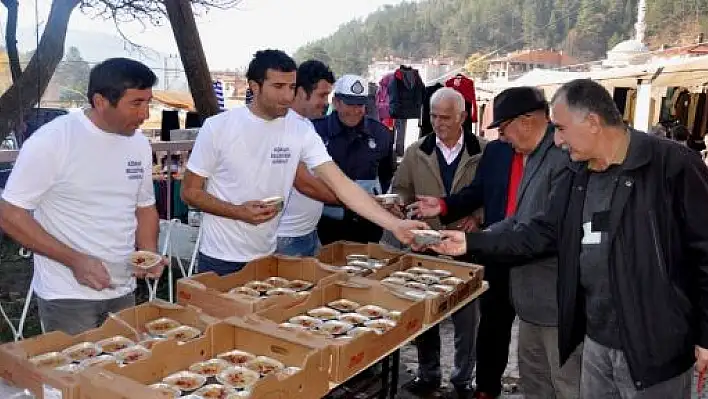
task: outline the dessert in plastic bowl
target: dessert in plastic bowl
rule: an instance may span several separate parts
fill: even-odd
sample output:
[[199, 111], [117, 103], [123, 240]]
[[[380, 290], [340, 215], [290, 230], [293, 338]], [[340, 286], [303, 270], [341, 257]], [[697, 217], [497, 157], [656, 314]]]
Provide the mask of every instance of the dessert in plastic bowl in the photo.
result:
[[233, 397], [231, 396], [237, 392], [235, 389], [228, 386], [216, 384], [209, 384], [201, 388], [194, 393], [194, 396], [200, 399], [223, 399]]
[[330, 302], [326, 305], [338, 311], [343, 312], [352, 312], [362, 306], [358, 303], [347, 299], [341, 299]]
[[77, 344], [63, 350], [62, 353], [68, 356], [72, 361], [76, 362], [80, 362], [84, 360], [98, 356], [102, 351], [101, 347], [94, 343], [88, 342], [84, 342]]
[[413, 267], [406, 270], [406, 272], [418, 275], [419, 274], [430, 274], [431, 272], [432, 271], [426, 268], [420, 267], [415, 266], [417, 267]]
[[247, 368], [257, 372], [261, 375], [265, 376], [278, 370], [285, 368], [285, 366], [280, 362], [274, 359], [264, 356], [257, 356], [256, 358], [246, 363], [245, 366]]
[[201, 331], [197, 328], [190, 326], [184, 325], [176, 328], [165, 333], [165, 337], [169, 339], [173, 339], [181, 342], [185, 342], [196, 338], [201, 335]]
[[357, 324], [362, 324], [370, 320], [370, 318], [366, 316], [362, 315], [358, 313], [346, 313], [339, 316], [338, 320], [346, 322], [352, 324], [356, 325]]
[[207, 377], [193, 372], [185, 371], [181, 371], [170, 375], [164, 378], [162, 382], [177, 388], [184, 392], [197, 390], [205, 384], [207, 380]]
[[300, 325], [306, 328], [314, 328], [322, 324], [322, 320], [318, 319], [318, 318], [306, 315], [299, 315], [292, 318], [288, 320], [289, 323], [296, 324]]
[[347, 335], [355, 338], [368, 332], [376, 333], [376, 330], [372, 328], [368, 327], [355, 327], [347, 332]]
[[130, 257], [130, 261], [131, 265], [137, 268], [144, 269], [150, 269], [158, 265], [162, 260], [162, 256], [158, 254], [148, 251], [141, 251], [143, 250], [132, 253]]
[[232, 365], [229, 362], [223, 359], [211, 359], [206, 361], [200, 362], [194, 364], [189, 367], [189, 371], [208, 377], [214, 377]]
[[90, 358], [85, 360], [80, 363], [83, 368], [87, 368], [98, 364], [109, 363], [113, 363], [117, 361], [114, 355], [105, 354]]
[[63, 366], [71, 363], [71, 358], [68, 356], [59, 352], [51, 352], [47, 353], [33, 357], [29, 359], [31, 363], [40, 368], [55, 368]]
[[372, 320], [364, 324], [366, 328], [367, 327], [374, 329], [378, 334], [382, 334], [392, 329], [396, 326], [396, 322], [386, 319], [378, 319], [376, 320]]
[[384, 317], [389, 311], [379, 306], [373, 305], [367, 305], [361, 307], [356, 310], [356, 313], [358, 313], [371, 318], [377, 318]]
[[275, 288], [271, 289], [266, 292], [266, 295], [270, 297], [274, 296], [289, 295], [294, 295], [298, 292], [293, 289], [282, 287], [278, 288]]
[[270, 277], [265, 280], [266, 283], [271, 285], [276, 288], [283, 288], [287, 287], [290, 282], [289, 280], [282, 277], [276, 276], [272, 276], [274, 277]]
[[100, 341], [96, 343], [105, 353], [113, 354], [118, 352], [122, 350], [135, 345], [135, 342], [123, 336], [116, 336], [114, 337], [108, 338]]
[[406, 280], [414, 280], [416, 276], [415, 274], [409, 272], [401, 271], [396, 271], [389, 276], [391, 277], [395, 277], [400, 278]]
[[333, 335], [339, 335], [345, 333], [354, 327], [351, 323], [346, 322], [338, 320], [331, 320], [324, 323], [318, 327], [319, 330], [328, 332]]
[[260, 379], [261, 375], [256, 371], [244, 366], [234, 366], [236, 367], [231, 367], [224, 370], [216, 376], [217, 381], [227, 386], [239, 389], [247, 389], [251, 387]]
[[293, 280], [288, 283], [284, 288], [287, 288], [292, 289], [296, 291], [302, 291], [310, 289], [313, 285], [313, 283], [308, 281], [302, 280]]
[[167, 332], [181, 326], [181, 323], [169, 318], [164, 317], [149, 322], [145, 324], [145, 328], [149, 334], [159, 336], [163, 335]]
[[399, 277], [387, 277], [382, 280], [381, 279], [381, 283], [385, 285], [398, 287], [399, 286], [405, 286], [406, 282], [408, 281], [404, 279]]
[[415, 281], [428, 285], [439, 284], [440, 282], [440, 278], [434, 275], [430, 274], [421, 274], [416, 276]]
[[243, 295], [251, 297], [256, 297], [256, 298], [261, 296], [261, 292], [255, 289], [248, 287], [243, 286], [245, 287], [237, 287], [233, 289], [232, 289], [226, 294], [229, 295]]
[[272, 196], [274, 197], [270, 197], [262, 199], [261, 202], [268, 206], [274, 206], [277, 210], [278, 212], [282, 211], [284, 204], [284, 198], [281, 196]]
[[149, 386], [152, 389], [158, 391], [162, 393], [167, 397], [172, 398], [181, 398], [181, 390], [174, 386], [162, 382], [160, 383], [156, 383]]
[[321, 320], [332, 320], [336, 318], [341, 315], [341, 312], [328, 307], [320, 307], [318, 308], [312, 309], [307, 312], [309, 316], [317, 318]]
[[117, 361], [123, 364], [129, 364], [145, 359], [149, 357], [151, 353], [148, 349], [138, 345], [128, 347], [119, 351], [114, 354]]
[[226, 361], [232, 365], [238, 366], [239, 365], [243, 365], [247, 363], [252, 360], [256, 359], [256, 356], [248, 352], [243, 351], [239, 350], [235, 350], [227, 352], [217, 355], [217, 359], [222, 359]]
[[275, 288], [274, 286], [268, 283], [261, 281], [252, 281], [245, 284], [244, 283], [244, 287], [250, 288], [257, 291], [261, 293], [264, 293], [271, 289]]

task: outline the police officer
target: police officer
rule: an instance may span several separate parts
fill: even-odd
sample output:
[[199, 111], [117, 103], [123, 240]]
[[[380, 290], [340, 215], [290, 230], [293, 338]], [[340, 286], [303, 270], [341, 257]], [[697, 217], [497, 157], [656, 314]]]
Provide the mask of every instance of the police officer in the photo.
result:
[[[360, 76], [352, 75], [345, 75], [335, 82], [333, 103], [334, 111], [328, 116], [313, 121], [315, 128], [322, 138], [332, 159], [348, 177], [372, 194], [380, 194], [386, 192], [392, 178], [394, 161], [392, 136], [389, 130], [382, 124], [376, 120], [366, 116], [366, 107], [368, 95], [368, 82]], [[318, 233], [323, 244], [330, 243], [339, 240], [346, 240], [365, 243], [379, 241], [383, 231], [378, 227], [345, 208], [326, 205], [322, 217], [318, 225]]]

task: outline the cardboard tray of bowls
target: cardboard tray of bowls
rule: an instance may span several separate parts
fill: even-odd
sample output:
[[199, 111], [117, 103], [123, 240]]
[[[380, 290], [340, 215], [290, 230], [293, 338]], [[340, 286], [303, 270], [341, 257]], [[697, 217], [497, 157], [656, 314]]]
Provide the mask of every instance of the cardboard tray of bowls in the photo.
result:
[[262, 319], [277, 326], [282, 331], [280, 336], [293, 335], [320, 342], [324, 346], [332, 345], [333, 358], [329, 372], [330, 381], [337, 383], [344, 382], [392, 350], [399, 346], [422, 328], [425, 306], [424, 301], [405, 298], [390, 291], [378, 281], [356, 277], [342, 276], [341, 280], [329, 285], [316, 288], [304, 302], [282, 307], [273, 307], [259, 312], [250, 318]]
[[160, 399], [177, 397], [224, 398], [310, 399], [322, 397], [328, 391], [327, 374], [331, 353], [328, 347], [314, 346], [299, 337], [279, 337], [279, 333], [274, 326], [261, 325], [256, 329], [236, 317], [211, 326], [204, 336], [182, 344], [172, 341], [155, 345], [152, 356], [148, 359], [121, 367], [113, 363], [100, 369], [88, 369], [79, 376], [81, 383], [81, 399]]
[[484, 266], [456, 261], [449, 259], [423, 255], [408, 254], [401, 257], [394, 263], [384, 267], [368, 276], [368, 278], [379, 280], [387, 287], [394, 291], [407, 296], [412, 295], [425, 298], [426, 306], [424, 324], [432, 324], [438, 322], [448, 312], [482, 286], [484, 274]]
[[[150, 356], [151, 350], [156, 343], [189, 339], [203, 334], [206, 329], [217, 320], [193, 308], [188, 308], [160, 301], [156, 301], [124, 310], [117, 314], [117, 318], [109, 318], [101, 327], [73, 336], [60, 332], [52, 332], [18, 342], [0, 345], [0, 377], [15, 386], [28, 389], [39, 398], [50, 399], [78, 399], [80, 394], [79, 375], [85, 370], [119, 362], [131, 362]], [[137, 337], [134, 330], [141, 331]]]
[[317, 255], [317, 259], [324, 264], [327, 269], [336, 272], [344, 272], [350, 275], [367, 277], [373, 272], [382, 268], [382, 267], [393, 263], [405, 253], [384, 245], [372, 243], [364, 244], [345, 241], [338, 241], [322, 247]]
[[177, 285], [177, 300], [180, 304], [196, 306], [208, 314], [222, 319], [250, 314], [268, 307], [300, 301], [318, 284], [327, 284], [331, 280], [336, 279], [337, 272], [325, 269], [315, 258], [301, 258], [272, 255], [248, 263], [241, 271], [220, 277], [212, 272], [200, 274], [178, 280]]

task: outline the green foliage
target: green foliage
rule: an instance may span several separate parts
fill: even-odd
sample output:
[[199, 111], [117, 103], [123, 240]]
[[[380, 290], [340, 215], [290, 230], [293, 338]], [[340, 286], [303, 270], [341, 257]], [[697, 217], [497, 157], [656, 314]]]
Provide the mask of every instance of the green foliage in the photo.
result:
[[[470, 55], [501, 49], [502, 53], [524, 48], [549, 48], [562, 49], [583, 62], [604, 57], [608, 48], [622, 40], [633, 37], [637, 11], [637, 0], [428, 0], [419, 2], [404, 2], [394, 6], [386, 5], [365, 18], [344, 24], [333, 34], [302, 47], [295, 53], [298, 60], [326, 55], [335, 73], [362, 73], [372, 58], [381, 58], [389, 56], [416, 59], [440, 56], [451, 57], [463, 63]], [[708, 27], [708, 0], [647, 0], [647, 22], [649, 34], [665, 30], [667, 24], [680, 25], [687, 20], [696, 20]]]
[[86, 96], [90, 71], [90, 65], [81, 56], [79, 50], [75, 47], [70, 47], [65, 57], [58, 66], [52, 79], [59, 85], [60, 100], [78, 103], [87, 103]]

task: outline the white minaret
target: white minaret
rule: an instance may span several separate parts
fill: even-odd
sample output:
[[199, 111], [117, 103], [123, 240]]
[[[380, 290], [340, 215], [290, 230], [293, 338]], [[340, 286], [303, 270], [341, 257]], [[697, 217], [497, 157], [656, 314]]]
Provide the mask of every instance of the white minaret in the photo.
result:
[[641, 43], [644, 43], [646, 28], [645, 18], [646, 16], [646, 0], [639, 0], [638, 5], [638, 14], [637, 21], [635, 25], [635, 39]]

